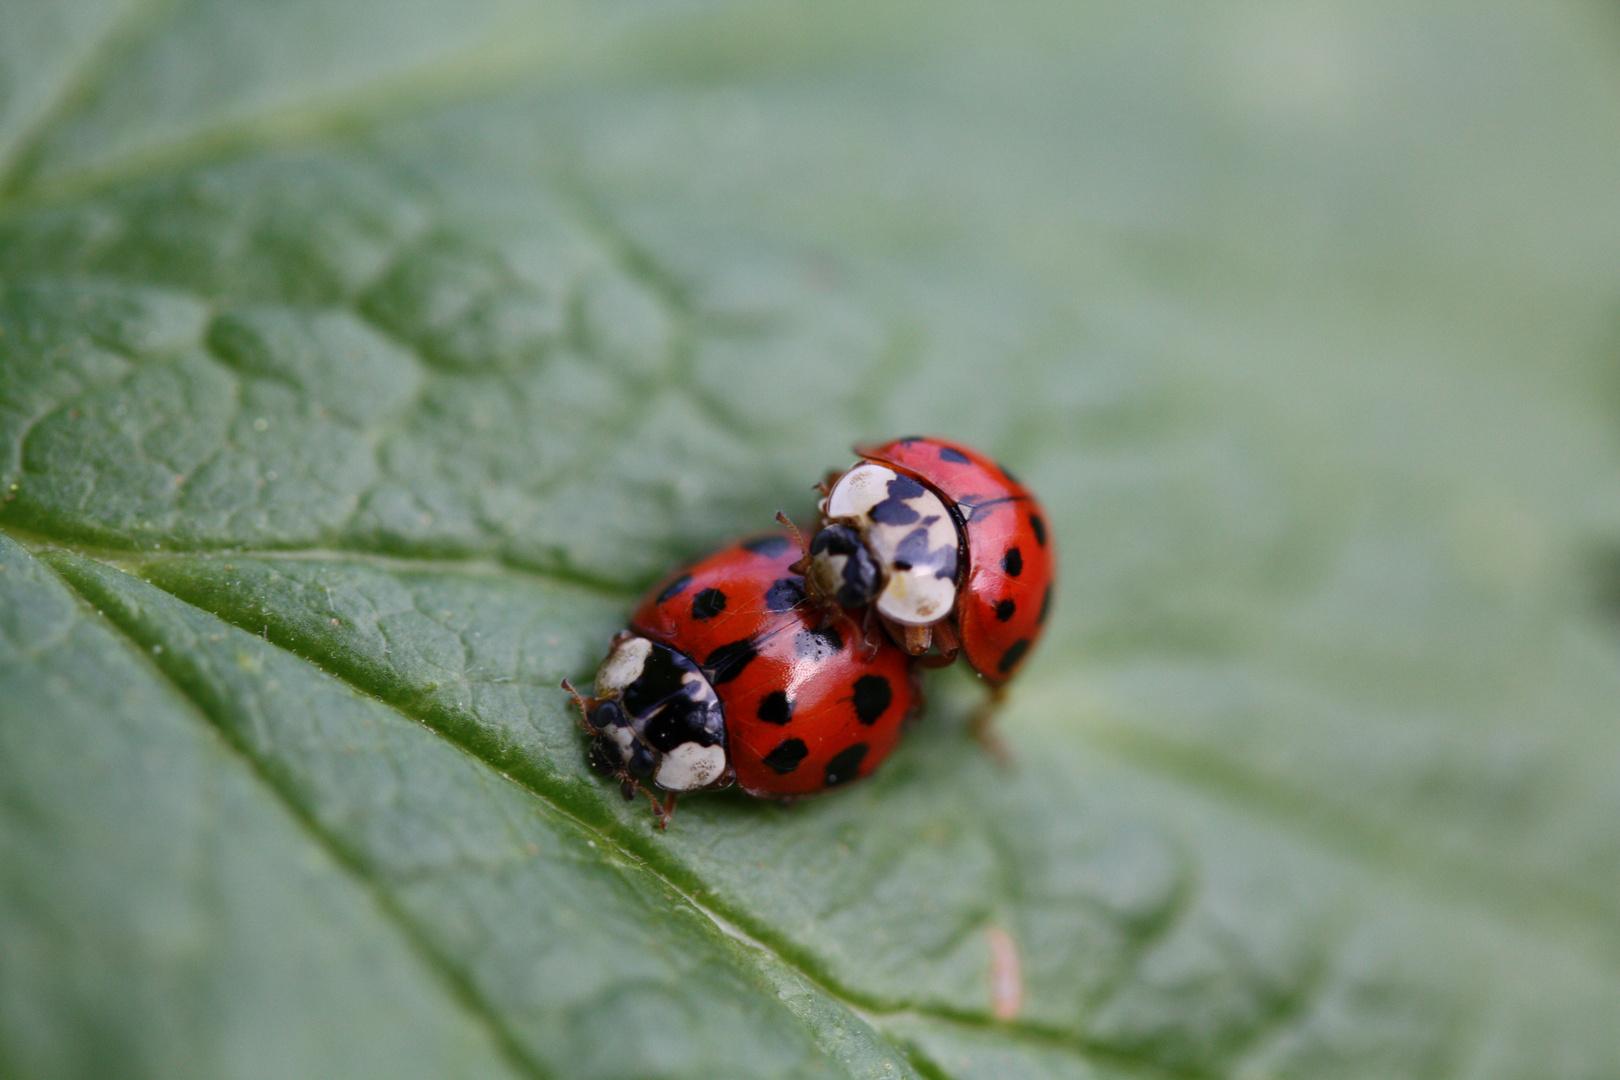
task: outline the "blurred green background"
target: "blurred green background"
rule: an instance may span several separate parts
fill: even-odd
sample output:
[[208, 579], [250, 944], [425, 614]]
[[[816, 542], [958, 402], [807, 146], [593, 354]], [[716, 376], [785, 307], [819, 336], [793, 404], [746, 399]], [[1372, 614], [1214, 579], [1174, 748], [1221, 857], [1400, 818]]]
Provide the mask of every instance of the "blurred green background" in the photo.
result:
[[[1014, 3], [401, 0], [0, 0], [0, 1075], [22, 1077], [304, 1077], [1535, 1078], [1620, 1077], [1620, 182], [1620, 9], [1584, 3]], [[1007, 462], [1045, 499], [1062, 561], [1057, 608], [1001, 720], [1016, 765], [998, 769], [961, 730], [981, 691], [957, 671], [931, 679], [929, 713], [880, 775], [840, 794], [784, 809], [729, 794], [687, 799], [667, 835], [588, 770], [559, 677], [587, 678], [639, 590], [679, 561], [811, 504], [810, 486], [858, 441], [916, 432], [967, 440]], [[992, 991], [994, 942], [1018, 955], [1018, 1001]]]

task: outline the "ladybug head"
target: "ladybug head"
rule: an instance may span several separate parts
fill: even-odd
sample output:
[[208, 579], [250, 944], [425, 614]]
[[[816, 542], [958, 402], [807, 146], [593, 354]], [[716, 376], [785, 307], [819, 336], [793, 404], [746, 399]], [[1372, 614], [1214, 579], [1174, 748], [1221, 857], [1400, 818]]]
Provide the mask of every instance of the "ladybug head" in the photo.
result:
[[586, 722], [593, 734], [589, 757], [593, 766], [618, 778], [627, 798], [633, 797], [637, 787], [648, 784], [676, 793], [723, 785], [729, 778], [723, 708], [709, 680], [688, 657], [673, 648], [627, 632], [616, 637], [609, 654], [596, 675], [595, 697], [580, 699]]
[[881, 570], [857, 530], [849, 525], [834, 523], [821, 530], [810, 542], [806, 577], [812, 588], [822, 596], [832, 598], [839, 606], [852, 609], [864, 606], [877, 597], [883, 585]]

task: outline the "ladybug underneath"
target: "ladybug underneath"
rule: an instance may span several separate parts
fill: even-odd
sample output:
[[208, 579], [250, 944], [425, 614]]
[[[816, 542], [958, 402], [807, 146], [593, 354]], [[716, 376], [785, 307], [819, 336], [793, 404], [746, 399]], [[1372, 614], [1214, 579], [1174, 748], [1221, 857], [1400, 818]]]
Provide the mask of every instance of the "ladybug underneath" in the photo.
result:
[[628, 630], [618, 634], [596, 676], [593, 695], [581, 696], [565, 679], [563, 686], [579, 703], [592, 738], [589, 757], [595, 767], [617, 778], [627, 800], [645, 790], [664, 828], [680, 793], [738, 785], [751, 796], [784, 799], [816, 793], [869, 774], [891, 752], [918, 698], [908, 655], [885, 642], [874, 653], [823, 622], [817, 609], [807, 601], [803, 578], [790, 568], [800, 553], [788, 533], [768, 533], [724, 549], [650, 591], [633, 613]]
[[851, 610], [870, 605], [867, 618], [880, 621], [892, 639], [915, 657], [937, 648], [936, 663], [949, 663], [961, 651], [975, 671], [998, 691], [1015, 674], [1039, 636], [1050, 609], [1055, 564], [1043, 512], [1035, 497], [1002, 467], [968, 447], [938, 439], [908, 438], [871, 448], [857, 448], [860, 462], [829, 479], [821, 505], [822, 527], [809, 544], [802, 564], [811, 598], [824, 607]]

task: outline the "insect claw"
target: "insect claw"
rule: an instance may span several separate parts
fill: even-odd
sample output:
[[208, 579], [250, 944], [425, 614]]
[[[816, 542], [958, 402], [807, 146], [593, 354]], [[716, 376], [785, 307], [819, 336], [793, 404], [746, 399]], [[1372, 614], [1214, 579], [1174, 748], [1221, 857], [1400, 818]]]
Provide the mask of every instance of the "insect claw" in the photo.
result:
[[662, 830], [667, 829], [669, 821], [673, 814], [678, 794], [677, 792], [669, 792], [662, 802], [655, 796], [651, 790], [644, 789], [652, 805], [654, 813], [657, 819], [656, 827]]

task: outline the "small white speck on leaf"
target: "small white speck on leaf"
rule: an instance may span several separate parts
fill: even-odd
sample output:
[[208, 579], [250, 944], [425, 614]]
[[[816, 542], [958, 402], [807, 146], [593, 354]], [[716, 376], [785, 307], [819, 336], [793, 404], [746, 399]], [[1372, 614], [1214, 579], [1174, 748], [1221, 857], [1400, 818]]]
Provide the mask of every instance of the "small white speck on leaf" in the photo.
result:
[[263, 417], [258, 417], [253, 420], [252, 425], [253, 429], [257, 432], [263, 432], [267, 430], [269, 426], [268, 420]]

